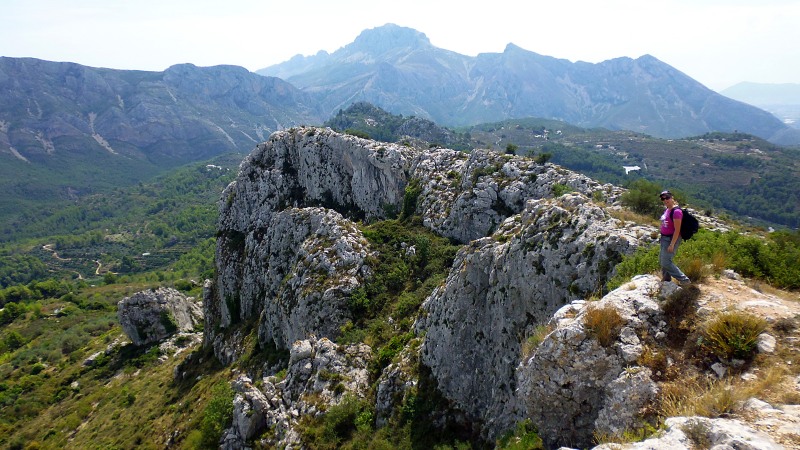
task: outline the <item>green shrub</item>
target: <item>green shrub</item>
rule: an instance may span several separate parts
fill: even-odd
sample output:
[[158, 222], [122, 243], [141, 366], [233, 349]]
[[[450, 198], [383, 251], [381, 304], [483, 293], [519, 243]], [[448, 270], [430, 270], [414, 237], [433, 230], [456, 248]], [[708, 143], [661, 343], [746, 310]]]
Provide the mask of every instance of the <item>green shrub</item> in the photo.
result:
[[659, 185], [641, 178], [632, 182], [628, 187], [628, 191], [623, 194], [620, 198], [623, 205], [638, 213], [654, 217], [658, 217], [664, 210], [664, 206], [660, 200], [659, 195], [662, 189]]
[[354, 136], [365, 139], [371, 139], [370, 135], [367, 133], [357, 129], [349, 128], [344, 130], [344, 134], [346, 134]]
[[325, 414], [316, 418], [305, 417], [300, 423], [300, 434], [305, 446], [310, 449], [335, 449], [342, 448], [342, 443], [351, 439], [354, 433], [360, 430], [368, 432], [372, 430], [373, 413], [368, 402], [347, 394], [340, 404], [332, 406]]
[[[681, 243], [675, 261], [692, 279], [701, 279], [707, 275], [708, 266], [720, 272], [723, 268], [731, 269], [746, 277], [762, 279], [779, 288], [788, 289], [800, 289], [800, 234], [782, 231], [769, 234], [764, 238], [732, 232], [719, 232], [702, 229], [690, 240]], [[653, 273], [660, 270], [658, 261], [659, 245], [640, 248], [632, 254], [624, 257], [622, 262], [615, 267], [615, 274], [607, 284], [608, 289], [612, 290], [627, 282], [633, 275]]]
[[160, 315], [160, 322], [168, 334], [171, 334], [178, 330], [178, 325], [176, 320], [174, 316], [171, 312], [167, 310], [163, 310]]
[[530, 419], [525, 419], [517, 424], [516, 428], [502, 436], [496, 443], [495, 449], [500, 450], [530, 450], [545, 449], [541, 439], [538, 435], [538, 431], [533, 425]]
[[534, 161], [538, 164], [544, 165], [545, 164], [549, 161], [550, 161], [553, 155], [552, 153], [544, 152], [545, 153], [540, 153], [534, 157]]
[[175, 289], [179, 290], [180, 291], [187, 292], [193, 289], [194, 285], [191, 281], [182, 279], [178, 280], [176, 280], [174, 284]]
[[227, 381], [223, 381], [214, 386], [211, 393], [212, 395], [204, 410], [200, 428], [202, 436], [202, 444], [204, 448], [217, 448], [220, 439], [224, 430], [230, 425], [233, 415], [233, 406], [234, 392]]
[[614, 276], [606, 283], [609, 290], [613, 290], [628, 282], [633, 276], [641, 274], [648, 274], [658, 270], [660, 266], [658, 261], [659, 253], [659, 248], [657, 244], [654, 246], [638, 248], [633, 254], [624, 256], [622, 261], [615, 268]]
[[766, 328], [767, 323], [764, 319], [742, 312], [735, 311], [722, 313], [707, 323], [702, 332], [702, 346], [721, 359], [737, 358], [742, 359], [749, 359], [753, 354], [756, 348], [758, 337]]
[[409, 218], [415, 213], [419, 196], [422, 192], [422, 188], [420, 185], [420, 180], [416, 179], [412, 179], [405, 188], [402, 210], [400, 216], [401, 220]]
[[559, 197], [573, 190], [570, 187], [563, 184], [558, 183], [554, 183], [552, 187], [553, 196], [555, 197]]
[[9, 324], [19, 317], [24, 315], [27, 311], [27, 308], [25, 304], [15, 303], [7, 303], [0, 311], [0, 325]]
[[16, 331], [11, 330], [3, 338], [3, 344], [9, 351], [13, 351], [18, 349], [22, 347], [27, 341], [21, 334]]

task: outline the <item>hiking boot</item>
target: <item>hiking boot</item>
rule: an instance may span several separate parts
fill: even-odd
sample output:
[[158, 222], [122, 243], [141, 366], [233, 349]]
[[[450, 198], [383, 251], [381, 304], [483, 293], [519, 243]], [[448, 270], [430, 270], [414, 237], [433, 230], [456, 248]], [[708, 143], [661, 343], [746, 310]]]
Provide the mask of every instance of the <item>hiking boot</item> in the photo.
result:
[[687, 287], [691, 285], [692, 284], [691, 280], [687, 278], [686, 280], [683, 280], [679, 282], [679, 285], [682, 287]]

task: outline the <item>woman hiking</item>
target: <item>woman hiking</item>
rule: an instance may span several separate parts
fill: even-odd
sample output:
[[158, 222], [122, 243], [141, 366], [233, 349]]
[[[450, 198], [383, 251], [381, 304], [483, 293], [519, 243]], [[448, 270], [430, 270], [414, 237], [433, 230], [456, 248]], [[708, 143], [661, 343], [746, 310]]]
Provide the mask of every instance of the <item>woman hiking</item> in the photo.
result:
[[661, 221], [660, 231], [661, 235], [660, 240], [660, 247], [659, 262], [662, 269], [662, 281], [672, 281], [673, 277], [682, 287], [691, 284], [690, 280], [675, 264], [673, 260], [679, 246], [682, 241], [680, 233], [683, 217], [683, 212], [678, 205], [670, 191], [666, 190], [660, 193], [660, 199], [664, 204], [665, 210], [660, 219]]

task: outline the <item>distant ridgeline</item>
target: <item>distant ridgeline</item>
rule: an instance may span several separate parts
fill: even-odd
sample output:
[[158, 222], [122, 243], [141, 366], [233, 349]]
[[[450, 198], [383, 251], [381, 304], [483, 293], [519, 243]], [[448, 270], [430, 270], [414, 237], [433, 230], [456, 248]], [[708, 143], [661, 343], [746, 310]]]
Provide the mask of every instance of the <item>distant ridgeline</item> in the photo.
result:
[[[680, 201], [719, 214], [734, 214], [736, 220], [758, 224], [796, 228], [800, 225], [800, 202], [797, 194], [800, 190], [800, 151], [779, 146], [745, 133], [712, 133], [683, 139], [665, 140], [633, 132], [582, 128], [558, 121], [542, 119], [517, 119], [450, 130], [423, 119], [391, 114], [368, 103], [356, 103], [325, 123], [335, 130], [389, 142], [408, 143], [415, 140], [433, 144], [438, 143], [448, 148], [488, 148], [500, 153], [526, 155], [554, 162], [602, 181], [623, 186], [641, 177], [666, 187], [681, 190], [685, 197]], [[625, 168], [640, 167], [636, 171]], [[409, 123], [419, 125], [410, 128]]]
[[[235, 66], [197, 67], [183, 63], [160, 72], [110, 70], [27, 58], [0, 58], [0, 187], [0, 229], [12, 234], [27, 223], [43, 220], [52, 211], [97, 193], [145, 181], [181, 165], [230, 152], [244, 155], [275, 131], [302, 124], [323, 124], [340, 131], [359, 132], [374, 139], [464, 150], [483, 148], [524, 155], [533, 154], [606, 181], [624, 185], [631, 177], [644, 177], [684, 191], [696, 207], [728, 211], [763, 225], [798, 227], [797, 153], [765, 142], [799, 143], [800, 134], [762, 110], [722, 97], [653, 57], [622, 58], [598, 64], [574, 64], [509, 46], [503, 53], [468, 57], [433, 47], [423, 33], [391, 25], [364, 32], [355, 42], [330, 55], [323, 54], [266, 69], [288, 80], [259, 75]], [[717, 138], [685, 139], [719, 131], [730, 133]], [[626, 175], [623, 166], [642, 168]], [[390, 115], [364, 101], [401, 115]], [[572, 86], [557, 81], [570, 78]]]
[[583, 127], [601, 127], [618, 130], [630, 130], [664, 138], [678, 138], [716, 131], [731, 132], [738, 130], [781, 144], [800, 144], [800, 131], [790, 128], [768, 112], [718, 94], [676, 69], [648, 54], [636, 59], [622, 57], [595, 64], [568, 61], [538, 54], [510, 44], [500, 53], [484, 53], [471, 57], [433, 46], [424, 34], [413, 29], [388, 24], [361, 33], [353, 42], [330, 54], [323, 52], [307, 57], [298, 56], [286, 62], [259, 70], [260, 74], [279, 77], [307, 92], [313, 92], [324, 114], [331, 115], [357, 101], [366, 101], [396, 114], [411, 115], [428, 119], [445, 126], [466, 126], [515, 118], [536, 117], [559, 120]]

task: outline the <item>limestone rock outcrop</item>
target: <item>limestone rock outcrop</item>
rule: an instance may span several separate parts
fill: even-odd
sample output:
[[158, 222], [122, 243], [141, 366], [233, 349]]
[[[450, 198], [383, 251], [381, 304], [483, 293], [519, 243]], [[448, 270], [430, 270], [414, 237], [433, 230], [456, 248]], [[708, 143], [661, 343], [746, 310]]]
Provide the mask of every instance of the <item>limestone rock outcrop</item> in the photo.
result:
[[315, 128], [299, 128], [276, 133], [243, 161], [238, 178], [225, 191], [221, 200], [216, 261], [218, 276], [205, 290], [206, 316], [209, 321], [205, 342], [214, 346], [216, 355], [227, 364], [237, 358], [236, 337], [214, 331], [218, 328], [224, 330], [252, 318], [259, 319], [259, 338], [262, 343], [288, 349], [294, 341], [312, 335], [332, 338], [349, 316], [345, 302], [351, 291], [371, 275], [364, 261], [371, 254], [359, 229], [350, 219], [381, 219], [401, 205], [407, 180], [407, 169], [415, 151], [398, 145], [379, 143]]
[[[215, 287], [208, 286], [207, 295], [214, 295], [225, 300], [217, 303], [207, 303], [206, 314], [212, 326], [228, 327], [251, 318], [260, 318], [258, 337], [262, 344], [288, 348], [295, 341], [311, 334], [333, 338], [349, 317], [346, 301], [353, 289], [361, 285], [370, 272], [365, 260], [370, 254], [366, 241], [356, 226], [333, 210], [321, 208], [291, 208], [274, 213], [265, 227], [250, 231], [241, 243], [221, 236], [222, 243], [217, 252], [218, 268], [218, 281]], [[231, 355], [220, 359], [228, 360], [236, 354], [220, 335], [214, 333], [207, 334], [219, 355]]]
[[520, 360], [522, 342], [538, 324], [546, 324], [557, 310], [572, 299], [583, 298], [603, 285], [616, 262], [639, 245], [636, 231], [617, 227], [615, 220], [583, 196], [575, 194], [552, 200], [530, 200], [522, 214], [508, 218], [492, 236], [473, 241], [459, 252], [445, 285], [435, 290], [423, 306], [426, 312], [417, 324], [418, 329], [426, 332], [420, 359], [431, 369], [441, 391], [475, 419], [485, 423], [490, 438], [511, 427], [520, 417], [516, 400], [517, 384], [515, 369]]
[[333, 338], [337, 329], [350, 318], [344, 301], [353, 289], [371, 277], [366, 261], [371, 252], [352, 219], [376, 220], [393, 217], [407, 207], [421, 215], [426, 226], [443, 235], [463, 243], [491, 234], [506, 218], [523, 211], [526, 199], [553, 197], [555, 183], [588, 196], [596, 195], [608, 199], [615, 198], [621, 190], [549, 164], [538, 164], [530, 159], [477, 150], [470, 154], [444, 149], [419, 150], [335, 133], [331, 130], [306, 127], [277, 132], [243, 161], [238, 177], [221, 195], [216, 258], [217, 276], [206, 288], [206, 342], [214, 347], [216, 355], [225, 363], [237, 359], [236, 340], [224, 337], [231, 333], [217, 332], [252, 318], [259, 319], [259, 341], [285, 348], [310, 334]]
[[203, 320], [202, 306], [191, 297], [187, 296], [172, 288], [158, 288], [139, 292], [118, 302], [118, 319], [125, 333], [135, 345], [139, 346], [157, 343], [178, 332], [192, 332]]
[[689, 450], [699, 448], [726, 449], [779, 450], [786, 448], [762, 432], [757, 431], [737, 420], [720, 418], [712, 419], [701, 417], [673, 417], [665, 420], [665, 431], [656, 436], [643, 441], [629, 444], [606, 444], [594, 447], [593, 450]]
[[[237, 396], [234, 425], [226, 436], [227, 448], [237, 448], [268, 427], [275, 432], [269, 445], [295, 445], [299, 438], [292, 424], [299, 416], [319, 414], [322, 409], [305, 402], [311, 392], [328, 403], [341, 402], [341, 390], [364, 396], [368, 383], [374, 383], [376, 424], [386, 424], [420, 381], [420, 370], [453, 408], [453, 417], [485, 439], [492, 440], [524, 417], [538, 417], [536, 407], [527, 402], [537, 379], [526, 367], [534, 362], [522, 360], [522, 344], [535, 328], [547, 323], [562, 306], [600, 290], [623, 255], [652, 240], [652, 230], [618, 221], [595, 201], [615, 202], [622, 190], [550, 164], [542, 164], [530, 159], [480, 150], [468, 154], [446, 149], [419, 149], [370, 141], [317, 128], [297, 128], [276, 133], [242, 162], [238, 178], [222, 194], [216, 254], [216, 277], [205, 284], [205, 342], [223, 363], [230, 364], [245, 353], [242, 342], [256, 327], [259, 345], [291, 351], [286, 380], [265, 377], [259, 387], [243, 377], [235, 385]], [[334, 361], [346, 380], [358, 380], [371, 351], [363, 347], [338, 347], [331, 342], [353, 315], [347, 301], [354, 290], [371, 280], [377, 255], [354, 221], [392, 218], [416, 213], [428, 228], [465, 246], [458, 252], [447, 280], [430, 294], [414, 327], [418, 334], [376, 378], [332, 390], [320, 383], [319, 368]], [[589, 420], [577, 419], [572, 422], [611, 429], [632, 419], [613, 406], [634, 399], [649, 400], [651, 384], [644, 369], [634, 378], [621, 377], [636, 349], [610, 359], [599, 378], [618, 388], [586, 398], [593, 402]], [[548, 370], [544, 359], [535, 360], [544, 370]], [[592, 346], [588, 353], [606, 351]]]
[[528, 199], [551, 198], [558, 195], [558, 189], [613, 201], [619, 196], [622, 190], [611, 185], [603, 185], [587, 177], [551, 164], [540, 164], [531, 159], [502, 154], [486, 150], [474, 150], [468, 154], [454, 150], [439, 149], [421, 153], [414, 162], [412, 178], [420, 180], [420, 196], [418, 210], [426, 226], [442, 235], [464, 243], [490, 235], [508, 217], [522, 212]]
[[[611, 435], [619, 435], [643, 422], [638, 412], [655, 397], [656, 387], [651, 378], [650, 370], [636, 363], [643, 350], [641, 335], [664, 337], [666, 324], [659, 302], [662, 296], [660, 280], [652, 275], [638, 277], [596, 302], [577, 301], [567, 305], [554, 314], [551, 324], [555, 329], [545, 337], [532, 356], [521, 364], [517, 373], [520, 384], [519, 394], [523, 407], [522, 416], [530, 418], [539, 428], [541, 436], [547, 445], [566, 444], [581, 448], [591, 445], [594, 431]], [[615, 334], [606, 343], [597, 337], [599, 327], [616, 321], [620, 324]], [[596, 311], [595, 319], [588, 316]]]
[[319, 339], [313, 338], [295, 341], [291, 347], [289, 363], [284, 379], [273, 376], [262, 379], [260, 388], [256, 387], [251, 379], [242, 374], [233, 384], [235, 394], [232, 426], [224, 435], [222, 448], [239, 449], [266, 429], [272, 430], [269, 444], [275, 448], [300, 448], [299, 435], [295, 427], [299, 418], [308, 415], [315, 416], [323, 413], [327, 407], [341, 403], [349, 396], [363, 397], [369, 387], [368, 364], [371, 359], [371, 349], [366, 345], [339, 346], [325, 338]]

